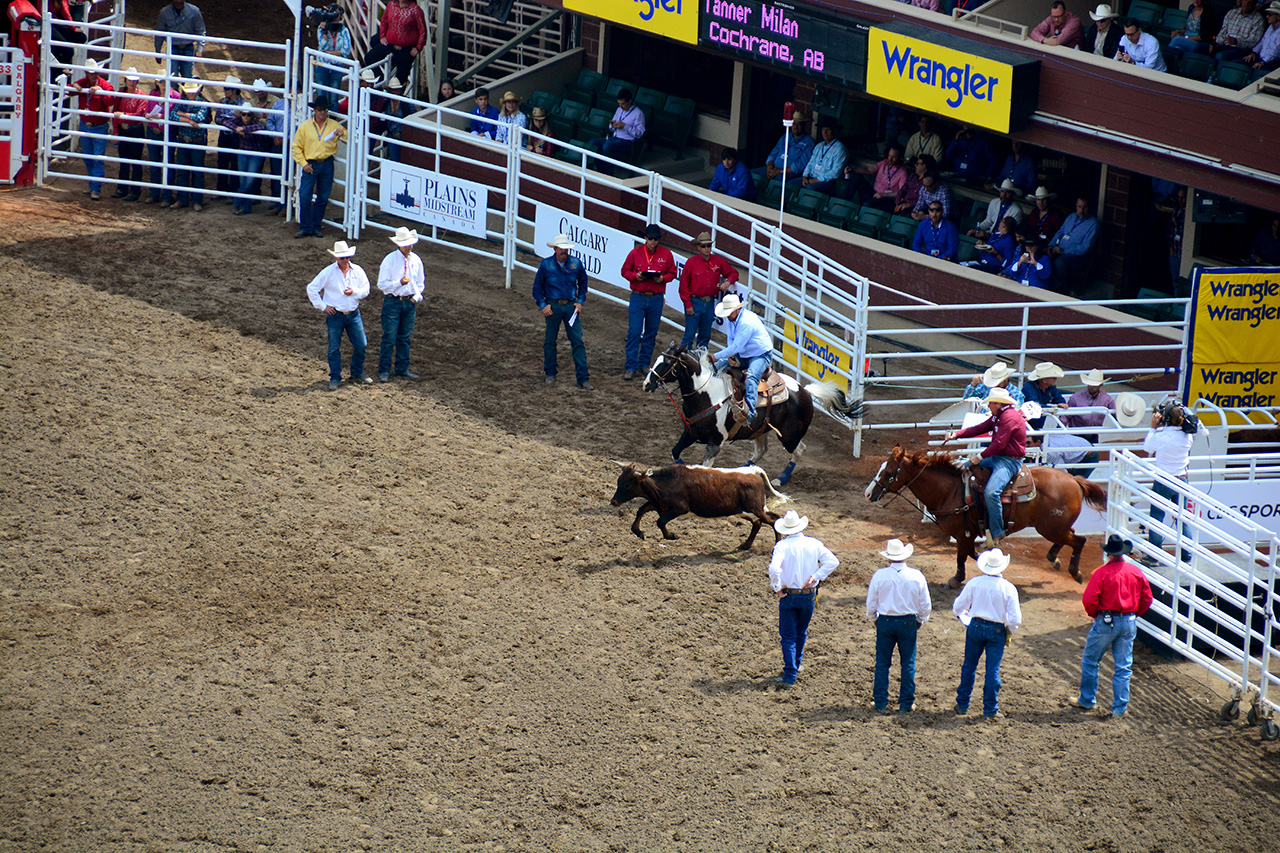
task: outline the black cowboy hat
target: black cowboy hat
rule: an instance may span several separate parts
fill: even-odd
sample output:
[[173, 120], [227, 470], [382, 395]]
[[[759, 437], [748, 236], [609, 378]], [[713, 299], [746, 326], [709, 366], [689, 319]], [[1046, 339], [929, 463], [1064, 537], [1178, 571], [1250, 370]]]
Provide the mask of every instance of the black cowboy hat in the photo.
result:
[[321, 110], [326, 112], [330, 110], [330, 103], [328, 97], [324, 95], [320, 95], [307, 105], [314, 110]]
[[1116, 556], [1126, 554], [1131, 552], [1133, 548], [1132, 542], [1122, 539], [1118, 534], [1111, 534], [1108, 538], [1103, 548], [1104, 553], [1111, 556]]

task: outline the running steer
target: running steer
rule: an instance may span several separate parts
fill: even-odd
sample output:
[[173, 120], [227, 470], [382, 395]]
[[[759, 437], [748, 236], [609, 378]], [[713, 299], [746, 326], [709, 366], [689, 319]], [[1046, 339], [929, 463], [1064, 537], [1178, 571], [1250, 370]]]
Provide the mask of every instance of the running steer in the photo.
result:
[[771, 508], [790, 499], [774, 489], [763, 469], [753, 465], [728, 470], [695, 465], [673, 465], [655, 470], [639, 471], [634, 464], [615, 463], [624, 469], [617, 480], [617, 490], [610, 503], [616, 507], [634, 498], [642, 498], [646, 501], [640, 508], [631, 527], [633, 534], [644, 539], [639, 526], [642, 516], [651, 511], [659, 512], [657, 524], [666, 540], [676, 539], [665, 527], [671, 520], [688, 513], [709, 518], [741, 515], [753, 523], [750, 534], [738, 550], [749, 550], [763, 522], [771, 525], [779, 517]]

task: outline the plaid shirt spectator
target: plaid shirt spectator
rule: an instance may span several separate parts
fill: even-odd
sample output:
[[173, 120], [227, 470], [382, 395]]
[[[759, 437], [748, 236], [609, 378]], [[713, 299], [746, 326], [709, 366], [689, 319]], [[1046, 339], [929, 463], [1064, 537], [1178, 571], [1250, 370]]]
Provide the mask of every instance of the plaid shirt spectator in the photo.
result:
[[935, 201], [940, 202], [943, 208], [943, 220], [950, 220], [952, 208], [952, 194], [948, 185], [939, 181], [935, 177], [935, 183], [932, 189], [923, 185], [920, 187], [914, 211], [927, 212], [929, 204]]
[[1222, 26], [1216, 39], [1216, 43], [1221, 46], [1227, 46], [1225, 39], [1232, 36], [1236, 41], [1235, 47], [1250, 49], [1256, 45], [1261, 39], [1266, 25], [1265, 18], [1257, 12], [1253, 11], [1246, 15], [1238, 7], [1230, 11], [1225, 15]]

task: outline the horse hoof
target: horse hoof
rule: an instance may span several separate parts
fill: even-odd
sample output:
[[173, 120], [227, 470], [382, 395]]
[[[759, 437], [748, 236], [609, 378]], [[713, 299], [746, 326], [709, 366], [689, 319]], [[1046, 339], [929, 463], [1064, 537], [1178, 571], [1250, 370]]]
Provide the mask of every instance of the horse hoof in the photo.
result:
[[961, 583], [954, 577], [947, 579], [947, 587], [951, 589], [958, 589], [961, 587]]
[[1053, 568], [1057, 571], [1061, 571], [1062, 569], [1060, 560], [1055, 559], [1052, 563]]
[[771, 480], [771, 484], [776, 488], [781, 488], [784, 484], [780, 479], [774, 478], [776, 479]]

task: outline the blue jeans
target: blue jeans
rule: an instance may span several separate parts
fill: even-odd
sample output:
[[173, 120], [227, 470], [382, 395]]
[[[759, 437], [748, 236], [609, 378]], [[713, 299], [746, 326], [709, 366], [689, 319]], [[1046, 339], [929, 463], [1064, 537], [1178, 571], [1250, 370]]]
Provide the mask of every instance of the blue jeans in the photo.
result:
[[887, 708], [889, 671], [895, 646], [898, 650], [901, 668], [901, 681], [898, 699], [899, 711], [906, 712], [912, 708], [915, 695], [915, 667], [918, 629], [919, 624], [915, 615], [893, 616], [882, 615], [876, 619], [876, 655], [873, 686], [873, 702], [878, 711]]
[[350, 373], [351, 379], [358, 379], [363, 376], [367, 339], [359, 309], [348, 315], [338, 312], [326, 316], [328, 336], [328, 350], [327, 355], [330, 372], [330, 380], [336, 382], [341, 381], [341, 353], [340, 349], [342, 334], [345, 332], [352, 346], [352, 355]]
[[588, 369], [582, 331], [582, 321], [580, 316], [571, 326], [568, 322], [574, 311], [573, 303], [562, 305], [550, 301], [551, 316], [544, 318], [546, 331], [544, 339], [544, 371], [547, 376], [555, 377], [558, 371], [557, 362], [557, 343], [560, 324], [564, 324], [566, 335], [570, 343], [575, 366], [576, 380], [579, 385], [589, 380]]
[[396, 375], [403, 376], [409, 372], [409, 362], [410, 340], [415, 325], [417, 304], [411, 301], [403, 301], [396, 297], [384, 296], [382, 304], [381, 319], [382, 333], [378, 371], [380, 375], [390, 373], [393, 365], [393, 350]]
[[157, 132], [149, 129], [147, 133], [147, 157], [150, 163], [150, 197], [158, 201], [167, 202], [173, 201], [172, 191], [161, 188], [164, 182], [164, 150], [163, 145], [164, 135], [163, 131]]
[[320, 62], [314, 68], [314, 82], [320, 86], [330, 89], [338, 90], [338, 92], [322, 91], [318, 93], [328, 97], [334, 104], [341, 99], [344, 86], [345, 74], [342, 69]]
[[[108, 142], [109, 124], [90, 125], [81, 120], [79, 127], [80, 132], [86, 135], [80, 137], [81, 154], [85, 156], [85, 166], [87, 174], [92, 178], [100, 179], [105, 176], [105, 162], [101, 159], [88, 159], [92, 158], [100, 158], [105, 155]], [[90, 180], [89, 185], [90, 192], [100, 192], [102, 188], [102, 180]]]
[[[1153, 491], [1176, 506], [1183, 500], [1174, 489], [1156, 480], [1151, 487]], [[1164, 540], [1162, 535], [1153, 528], [1148, 532], [1148, 540], [1157, 549], [1162, 548]], [[1152, 504], [1150, 511], [1150, 516], [1154, 522], [1163, 522], [1166, 516], [1165, 511]], [[1189, 553], [1179, 548], [1179, 556], [1182, 562], [1190, 562], [1191, 558]], [[1187, 527], [1184, 521], [1180, 527], [1181, 536], [1186, 537], [1188, 533]], [[1186, 477], [1180, 478], [1185, 482]]]
[[[174, 58], [172, 62], [170, 73], [174, 76], [194, 78], [194, 63], [191, 59], [183, 60]], [[176, 56], [194, 57], [195, 49], [195, 43], [181, 44], [174, 43], [171, 53]]]
[[178, 204], [196, 203], [203, 204], [204, 174], [206, 149], [201, 148], [175, 148], [170, 152], [174, 165], [180, 167], [171, 172], [173, 185], [180, 188], [190, 188], [190, 202], [188, 202], [188, 192], [184, 189], [180, 189], [175, 193]]
[[301, 232], [319, 235], [325, 218], [325, 214], [334, 179], [334, 161], [332, 157], [326, 160], [311, 162], [312, 172], [302, 171], [299, 192], [299, 227]]
[[651, 362], [656, 339], [661, 320], [664, 303], [664, 295], [660, 293], [651, 295], [642, 294], [632, 291], [628, 307], [628, 329], [625, 344], [625, 370], [639, 371], [648, 368]]
[[1169, 49], [1187, 52], [1206, 54], [1210, 52], [1210, 42], [1199, 42], [1183, 37], [1176, 37], [1171, 39], [1168, 45]]
[[795, 684], [802, 663], [808, 628], [816, 603], [817, 593], [809, 595], [788, 594], [779, 600], [779, 630], [783, 663], [783, 679], [789, 684]]
[[1118, 716], [1126, 713], [1129, 702], [1129, 690], [1132, 667], [1133, 647], [1137, 631], [1135, 614], [1111, 615], [1111, 624], [1106, 624], [1106, 617], [1100, 616], [1096, 618], [1088, 634], [1082, 656], [1082, 669], [1079, 698], [1081, 704], [1088, 706], [1096, 705], [1099, 665], [1102, 658], [1109, 649], [1112, 653], [1115, 667], [1112, 682], [1113, 694], [1112, 713]]
[[716, 301], [714, 297], [703, 300], [694, 296], [691, 300], [694, 313], [686, 316], [686, 326], [680, 346], [687, 347], [696, 343], [697, 347], [706, 347], [709, 343], [711, 331], [715, 318], [714, 312], [716, 305]]
[[[242, 152], [238, 157], [237, 167], [240, 172], [247, 173], [240, 178], [238, 192], [242, 195], [252, 194], [254, 182], [260, 181], [260, 174], [265, 157], [261, 152]], [[245, 198], [235, 198], [235, 208], [251, 212], [254, 200]]]
[[995, 539], [1004, 535], [1004, 523], [1000, 497], [1003, 490], [1016, 475], [1021, 465], [1021, 460], [1004, 456], [993, 456], [981, 460], [980, 465], [992, 470], [984, 491], [985, 506], [987, 510], [988, 528]]
[[962, 665], [960, 682], [957, 691], [956, 705], [958, 710], [967, 711], [975, 680], [978, 658], [986, 653], [983, 694], [983, 715], [990, 717], [998, 712], [998, 693], [1001, 685], [1000, 668], [1006, 644], [1006, 631], [1002, 624], [976, 618], [971, 621], [966, 633], [964, 660]]
[[[754, 417], [756, 413], [759, 381], [761, 376], [772, 360], [772, 351], [746, 360], [744, 387], [744, 396], [749, 418]], [[719, 359], [714, 366], [717, 372], [724, 370], [728, 363], [728, 359]], [[739, 356], [739, 362], [744, 361], [743, 357]]]

